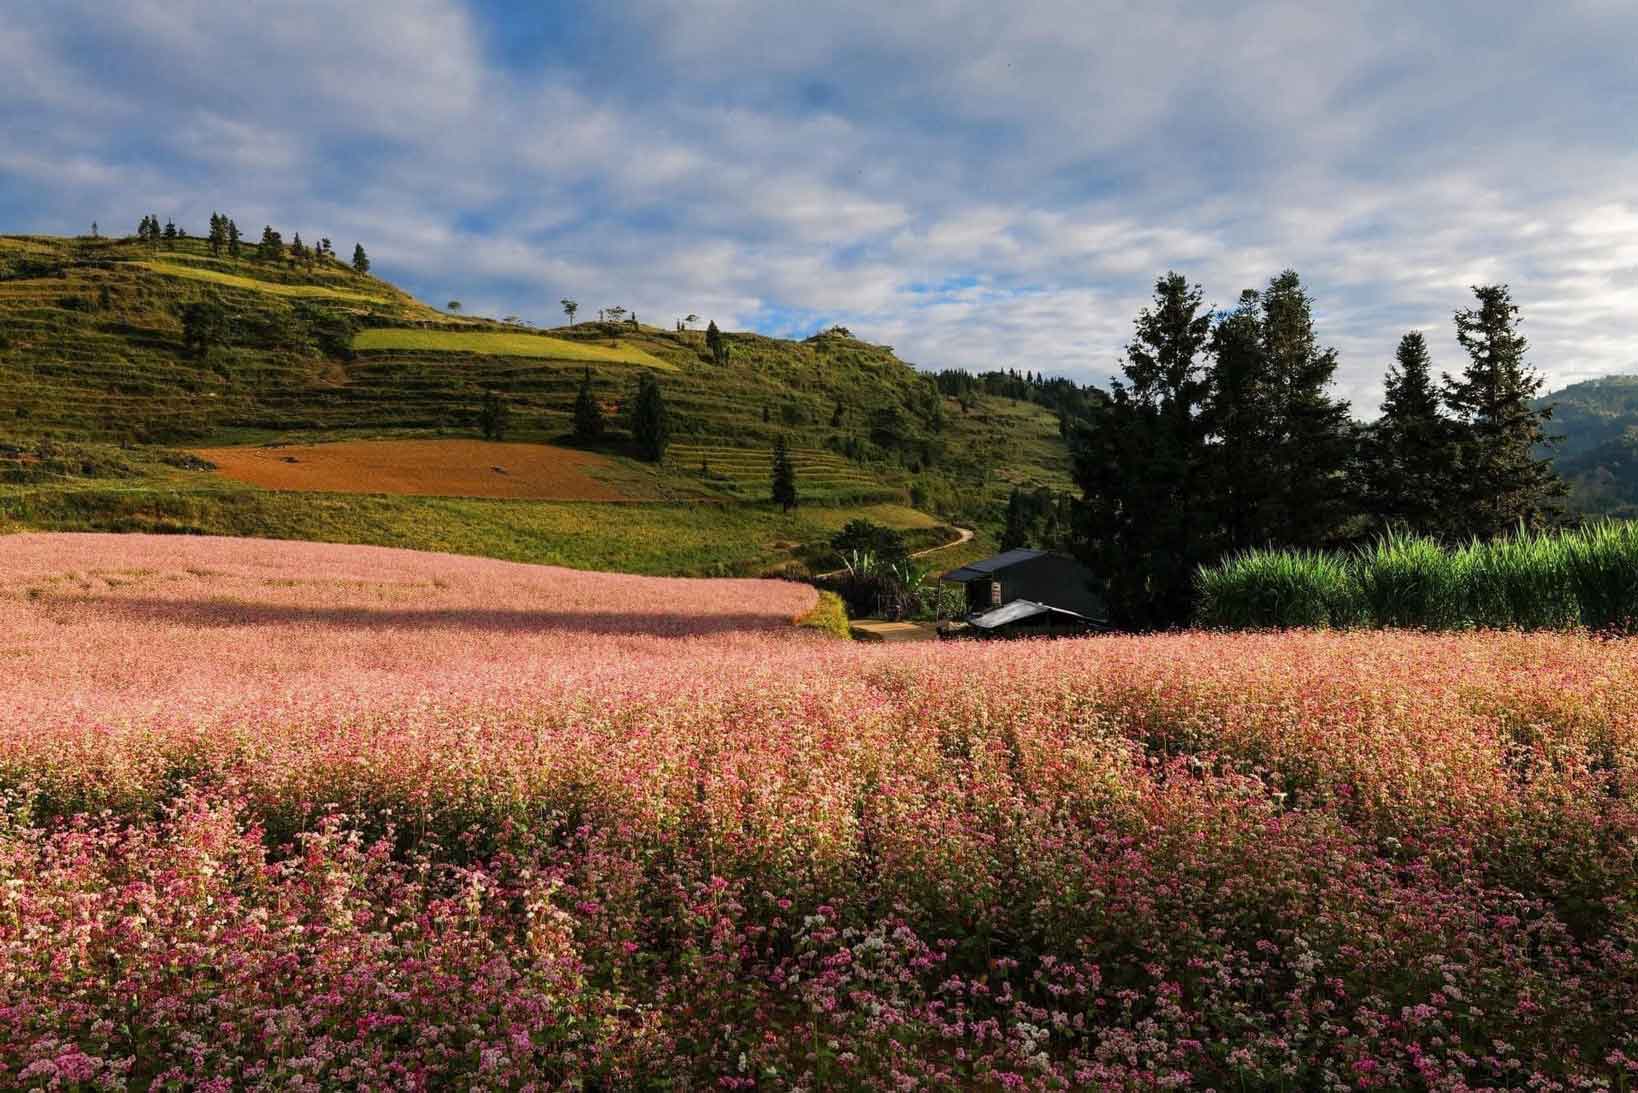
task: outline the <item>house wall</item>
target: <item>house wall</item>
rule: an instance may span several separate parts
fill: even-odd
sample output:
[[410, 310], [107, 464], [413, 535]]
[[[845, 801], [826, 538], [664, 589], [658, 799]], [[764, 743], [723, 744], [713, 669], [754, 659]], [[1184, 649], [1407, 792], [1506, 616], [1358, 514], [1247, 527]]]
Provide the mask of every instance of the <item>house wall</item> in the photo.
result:
[[[1091, 572], [1072, 559], [1048, 555], [1009, 566], [995, 575], [1002, 582], [1003, 602], [1026, 599], [1073, 611], [1094, 619], [1102, 619], [1107, 615], [1102, 600], [1090, 586]], [[989, 591], [986, 583], [984, 590], [987, 604]]]

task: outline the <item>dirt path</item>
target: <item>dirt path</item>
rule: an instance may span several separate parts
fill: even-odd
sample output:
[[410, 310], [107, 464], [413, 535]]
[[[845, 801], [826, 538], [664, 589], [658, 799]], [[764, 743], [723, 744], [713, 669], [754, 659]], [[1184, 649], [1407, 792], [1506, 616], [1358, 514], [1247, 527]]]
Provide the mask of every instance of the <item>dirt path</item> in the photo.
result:
[[[960, 527], [955, 527], [959, 537], [949, 542], [909, 553], [908, 558], [918, 558], [955, 547], [971, 541], [975, 536], [975, 532], [971, 529]], [[824, 579], [841, 575], [846, 569], [838, 569], [815, 575], [815, 579]]]

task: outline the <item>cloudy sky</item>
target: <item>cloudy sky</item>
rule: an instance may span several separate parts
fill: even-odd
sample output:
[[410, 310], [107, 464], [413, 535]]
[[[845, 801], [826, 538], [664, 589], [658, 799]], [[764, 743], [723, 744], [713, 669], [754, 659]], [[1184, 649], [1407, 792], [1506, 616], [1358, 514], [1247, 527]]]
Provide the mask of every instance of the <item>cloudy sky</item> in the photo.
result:
[[1174, 267], [1199, 281], [1219, 306], [1289, 265], [1315, 293], [1321, 336], [1342, 351], [1341, 385], [1364, 417], [1374, 412], [1381, 372], [1403, 330], [1429, 329], [1440, 366], [1460, 367], [1449, 319], [1475, 282], [1509, 281], [1523, 310], [1536, 364], [1555, 384], [1638, 367], [1638, 8], [1631, 0], [1195, 2], [643, 2], [562, 5], [496, 0], [8, 0], [0, 24], [0, 232], [130, 231], [148, 210], [201, 232], [212, 208], [232, 213], [241, 226], [365, 243], [379, 272], [437, 304], [460, 298], [468, 311], [558, 322], [558, 298], [633, 308], [650, 323], [694, 312], [730, 327], [801, 335], [838, 321], [925, 367], [1022, 367], [1100, 381], [1110, 373], [1156, 275]]

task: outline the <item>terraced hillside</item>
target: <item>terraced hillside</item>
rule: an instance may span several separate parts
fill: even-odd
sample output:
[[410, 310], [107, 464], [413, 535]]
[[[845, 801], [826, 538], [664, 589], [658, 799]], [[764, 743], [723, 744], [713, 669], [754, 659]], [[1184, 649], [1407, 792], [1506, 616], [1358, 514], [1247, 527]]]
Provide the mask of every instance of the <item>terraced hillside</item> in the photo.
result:
[[[329, 260], [216, 256], [200, 238], [165, 241], [0, 237], [0, 439], [24, 451], [41, 442], [170, 449], [394, 438], [473, 437], [486, 392], [499, 392], [510, 410], [510, 441], [569, 443], [575, 395], [587, 375], [611, 425], [599, 452], [643, 480], [639, 495], [665, 501], [766, 504], [770, 446], [781, 435], [795, 449], [803, 505], [911, 504], [952, 521], [983, 526], [1015, 483], [1067, 485], [1068, 460], [1053, 415], [1039, 405], [987, 397], [958, 404], [891, 351], [836, 330], [798, 341], [727, 332], [727, 360], [714, 359], [703, 332], [591, 321], [540, 333], [523, 324], [439, 312], [382, 280]], [[146, 527], [218, 502], [233, 491], [217, 485], [200, 492], [197, 473], [171, 469], [90, 503], [107, 484], [33, 482], [11, 509], [91, 527], [101, 520]], [[658, 373], [671, 420], [674, 447], [660, 468], [629, 459], [623, 412], [642, 373]], [[217, 314], [221, 321], [189, 339], [189, 312]], [[190, 507], [147, 498], [190, 491]], [[218, 514], [179, 523], [214, 528], [224, 523]], [[772, 557], [766, 542], [738, 556]], [[341, 537], [373, 541], [349, 524]], [[50, 499], [40, 492], [60, 488], [73, 495]]]

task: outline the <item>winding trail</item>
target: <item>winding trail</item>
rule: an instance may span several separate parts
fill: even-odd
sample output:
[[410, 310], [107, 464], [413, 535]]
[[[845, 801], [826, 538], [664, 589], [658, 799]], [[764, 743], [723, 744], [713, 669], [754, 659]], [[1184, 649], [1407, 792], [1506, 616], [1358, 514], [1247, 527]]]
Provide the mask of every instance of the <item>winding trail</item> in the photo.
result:
[[[952, 541], [909, 553], [908, 558], [918, 558], [961, 545], [970, 541], [975, 537], [975, 533], [972, 529], [951, 525], [958, 533], [958, 537]], [[846, 567], [814, 575], [814, 579], [825, 579], [841, 575]]]

